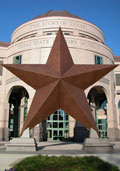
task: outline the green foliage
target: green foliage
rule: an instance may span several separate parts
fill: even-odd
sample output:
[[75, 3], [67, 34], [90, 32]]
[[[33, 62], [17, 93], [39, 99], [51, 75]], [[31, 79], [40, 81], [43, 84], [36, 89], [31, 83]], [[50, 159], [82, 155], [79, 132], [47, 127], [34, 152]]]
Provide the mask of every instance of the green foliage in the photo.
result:
[[118, 171], [118, 168], [115, 166], [106, 162], [105, 162], [97, 157], [92, 156], [86, 157], [88, 156], [82, 157], [77, 157], [63, 156], [55, 157], [57, 156], [48, 157], [50, 156], [45, 156], [37, 155], [39, 156], [29, 157], [24, 159], [13, 167], [17, 171], [105, 171]]

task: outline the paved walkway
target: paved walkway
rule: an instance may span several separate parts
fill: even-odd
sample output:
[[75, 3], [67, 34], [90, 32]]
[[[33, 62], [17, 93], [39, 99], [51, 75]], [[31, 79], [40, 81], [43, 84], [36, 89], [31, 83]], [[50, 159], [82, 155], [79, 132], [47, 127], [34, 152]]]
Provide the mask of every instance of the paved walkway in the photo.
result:
[[28, 153], [6, 152], [3, 150], [0, 151], [0, 171], [5, 171], [5, 169], [10, 169], [14, 164], [18, 162], [22, 159], [27, 157], [40, 154], [52, 156], [53, 155], [60, 156], [58, 155], [63, 155], [80, 156], [97, 156], [105, 161], [107, 161], [114, 164], [120, 168], [120, 150], [115, 150], [115, 152], [114, 153], [106, 154], [87, 154], [80, 149], [82, 149], [82, 145], [78, 143], [73, 143], [55, 142], [42, 142], [38, 144], [38, 151], [34, 153]]

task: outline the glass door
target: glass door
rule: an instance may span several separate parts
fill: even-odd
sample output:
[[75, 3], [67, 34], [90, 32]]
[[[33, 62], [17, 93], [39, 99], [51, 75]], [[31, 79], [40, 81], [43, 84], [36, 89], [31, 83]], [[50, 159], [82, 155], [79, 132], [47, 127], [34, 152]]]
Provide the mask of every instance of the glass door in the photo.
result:
[[47, 119], [47, 134], [48, 140], [57, 141], [61, 141], [66, 139], [69, 138], [69, 119], [68, 115], [62, 110], [60, 109], [58, 110], [54, 113], [50, 115]]

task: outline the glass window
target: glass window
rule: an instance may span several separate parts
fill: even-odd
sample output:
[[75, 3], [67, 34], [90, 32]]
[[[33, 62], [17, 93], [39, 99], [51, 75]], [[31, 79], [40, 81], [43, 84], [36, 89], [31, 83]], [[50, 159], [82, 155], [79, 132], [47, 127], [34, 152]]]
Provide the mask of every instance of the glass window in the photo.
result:
[[61, 129], [59, 132], [59, 136], [63, 136], [63, 131]]
[[64, 112], [61, 110], [59, 110], [59, 120], [63, 120], [63, 118]]
[[69, 128], [69, 122], [66, 122], [65, 124], [65, 128]]
[[70, 33], [66, 32], [65, 31], [64, 35], [70, 35]]
[[102, 130], [102, 125], [98, 125], [98, 129], [101, 130]]
[[53, 116], [53, 120], [57, 120], [57, 116], [59, 115], [54, 114]]
[[63, 128], [63, 122], [60, 122], [59, 124], [59, 128]]
[[103, 64], [103, 58], [99, 56], [96, 56], [95, 54], [95, 64]]
[[22, 121], [25, 121], [27, 114], [27, 110], [28, 98], [26, 96], [24, 99], [24, 120]]
[[1, 64], [3, 64], [3, 61], [0, 60], [0, 75], [2, 75], [3, 68]]
[[22, 56], [20, 55], [13, 58], [13, 64], [21, 64], [21, 60]]
[[120, 100], [118, 103], [118, 108], [120, 111]]
[[64, 138], [68, 138], [69, 136], [69, 130], [65, 130], [64, 133]]
[[48, 120], [52, 120], [53, 116], [54, 115], [50, 115], [48, 118]]
[[61, 113], [59, 116], [59, 120], [63, 120], [63, 115]]
[[48, 34], [47, 32], [47, 35], [51, 35], [53, 34], [49, 32]]
[[14, 114], [14, 106], [11, 102], [10, 105], [10, 114]]
[[53, 140], [57, 140], [59, 138], [55, 136], [54, 138], [53, 136]]
[[[60, 109], [58, 110], [49, 116], [47, 120], [47, 129], [48, 138], [51, 138], [49, 139], [60, 141], [64, 139], [62, 138], [68, 138], [69, 136], [69, 116], [62, 110]], [[51, 133], [48, 131], [49, 130], [51, 130]], [[64, 135], [65, 133], [65, 137]]]
[[68, 116], [69, 115], [65, 114], [65, 120], [68, 121]]
[[14, 119], [10, 119], [10, 124], [14, 124]]
[[58, 123], [57, 122], [53, 122], [53, 128], [58, 128]]
[[13, 125], [10, 125], [10, 129], [13, 129]]
[[115, 74], [116, 78], [116, 85], [119, 86], [120, 86], [120, 74]]
[[104, 100], [101, 105], [100, 108], [101, 109], [106, 109], [107, 100]]
[[58, 133], [55, 129], [53, 132], [53, 136], [58, 136]]
[[47, 123], [47, 128], [52, 128], [52, 123], [50, 122]]

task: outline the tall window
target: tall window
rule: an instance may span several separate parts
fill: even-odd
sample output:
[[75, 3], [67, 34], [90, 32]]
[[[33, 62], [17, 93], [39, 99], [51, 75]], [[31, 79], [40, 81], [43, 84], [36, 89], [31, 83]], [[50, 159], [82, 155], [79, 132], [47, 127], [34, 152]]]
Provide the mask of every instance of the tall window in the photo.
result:
[[13, 58], [13, 64], [21, 64], [22, 56], [23, 55], [20, 55]]
[[120, 86], [120, 74], [115, 74], [116, 78], [116, 86]]
[[95, 64], [103, 64], [103, 58], [99, 56], [96, 56], [95, 54]]
[[3, 64], [3, 61], [0, 60], [0, 75], [2, 75], [3, 68], [1, 64]]
[[101, 138], [106, 138], [107, 136], [107, 119], [98, 119], [96, 114], [96, 124]]
[[27, 115], [27, 111], [28, 99], [26, 96], [24, 99], [24, 122], [25, 120]]
[[120, 100], [118, 103], [118, 108], [120, 111]]

